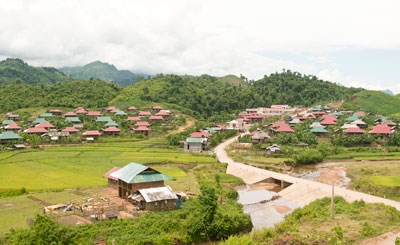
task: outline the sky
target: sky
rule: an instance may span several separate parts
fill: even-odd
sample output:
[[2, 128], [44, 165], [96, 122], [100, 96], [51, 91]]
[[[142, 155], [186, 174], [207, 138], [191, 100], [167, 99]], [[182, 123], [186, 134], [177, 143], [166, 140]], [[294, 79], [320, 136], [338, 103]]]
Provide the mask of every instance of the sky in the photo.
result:
[[0, 60], [10, 57], [23, 59], [31, 65], [61, 67], [82, 65], [98, 60], [113, 64], [118, 68], [149, 74], [166, 73], [221, 76], [229, 74], [242, 75], [255, 80], [284, 69], [317, 76], [322, 79], [348, 86], [362, 87], [376, 90], [389, 89], [400, 94], [400, 1], [396, 0], [209, 0], [148, 0], [144, 1], [124, 0], [105, 1], [101, 0], [0, 0]]

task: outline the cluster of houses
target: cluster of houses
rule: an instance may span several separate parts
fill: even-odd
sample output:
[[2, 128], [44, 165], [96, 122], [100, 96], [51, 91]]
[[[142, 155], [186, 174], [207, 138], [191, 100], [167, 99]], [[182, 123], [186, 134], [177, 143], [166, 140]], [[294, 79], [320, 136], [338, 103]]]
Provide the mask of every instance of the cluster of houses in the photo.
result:
[[[6, 113], [6, 119], [2, 121], [2, 127], [3, 131], [0, 135], [0, 141], [3, 143], [20, 141], [24, 138], [18, 133], [32, 134], [36, 134], [44, 137], [48, 137], [55, 142], [61, 138], [80, 133], [85, 141], [92, 141], [103, 135], [119, 135], [121, 132], [121, 125], [112, 119], [118, 118], [118, 121], [127, 121], [130, 126], [131, 133], [138, 134], [142, 134], [148, 136], [151, 130], [150, 127], [153, 122], [162, 122], [171, 116], [171, 111], [163, 109], [161, 106], [154, 106], [149, 110], [138, 111], [135, 106], [130, 106], [124, 111], [119, 109], [114, 106], [110, 106], [100, 111], [88, 110], [82, 107], [64, 113], [58, 109], [53, 109], [40, 115], [36, 118], [27, 122], [21, 121], [19, 115], [14, 113]], [[84, 130], [87, 122], [99, 124], [101, 130]], [[70, 125], [62, 128], [58, 128], [54, 125], [54, 121], [63, 121], [63, 125]], [[25, 124], [25, 128], [21, 125]]]
[[[289, 120], [283, 120], [275, 122], [270, 125], [269, 126], [271, 133], [275, 134], [284, 133], [296, 133], [295, 125], [302, 124], [306, 120], [312, 120], [309, 131], [314, 134], [320, 136], [328, 135], [330, 126], [336, 134], [341, 132], [348, 135], [361, 134], [365, 134], [367, 133], [372, 135], [387, 136], [395, 132], [396, 125], [398, 124], [381, 115], [376, 115], [375, 118], [374, 125], [370, 125], [365, 121], [363, 120], [367, 113], [363, 111], [359, 111], [355, 112], [351, 111], [338, 111], [340, 110], [331, 111], [331, 108], [326, 106], [311, 107], [305, 114], [290, 117]], [[338, 121], [344, 117], [344, 120]]]
[[119, 197], [127, 200], [135, 205], [139, 210], [157, 211], [174, 209], [182, 205], [182, 198], [186, 194], [179, 192], [174, 192], [169, 186], [165, 185], [164, 181], [173, 179], [170, 177], [165, 175], [154, 169], [144, 165], [132, 162], [121, 168], [115, 167], [103, 175], [108, 179], [108, 186], [118, 190], [118, 195]]

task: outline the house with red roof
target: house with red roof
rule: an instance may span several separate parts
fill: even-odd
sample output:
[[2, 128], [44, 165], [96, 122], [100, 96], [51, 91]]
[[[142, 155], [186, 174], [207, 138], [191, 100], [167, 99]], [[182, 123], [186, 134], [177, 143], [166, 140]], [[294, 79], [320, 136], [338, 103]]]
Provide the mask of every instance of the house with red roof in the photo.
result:
[[273, 123], [268, 127], [272, 128], [277, 128], [283, 125], [286, 125], [286, 122], [282, 120], [283, 121], [277, 121]]
[[38, 124], [34, 127], [37, 128], [43, 128], [47, 129], [54, 128], [56, 127], [49, 122], [43, 122]]
[[78, 107], [75, 111], [76, 114], [87, 114], [88, 112], [85, 108], [81, 107]]
[[61, 115], [62, 113], [62, 111], [58, 109], [53, 109], [49, 111], [51, 114], [56, 115]]
[[141, 117], [135, 116], [129, 116], [131, 117], [127, 117], [127, 121], [140, 121], [141, 119]]
[[33, 128], [29, 128], [24, 131], [25, 133], [32, 134], [36, 134], [40, 135], [45, 133], [49, 133], [47, 132], [49, 131], [44, 128], [40, 127], [35, 127]]
[[130, 106], [126, 109], [129, 111], [134, 111], [138, 109], [134, 106]]
[[343, 129], [343, 133], [348, 134], [361, 134], [365, 133], [365, 130], [362, 129], [358, 127], [351, 127], [349, 128], [348, 128], [344, 130]]
[[85, 115], [93, 117], [100, 117], [101, 116], [101, 112], [99, 111], [90, 111]]
[[154, 110], [159, 110], [157, 111], [162, 110], [162, 107], [158, 105], [154, 106], [151, 108]]
[[75, 117], [78, 115], [74, 112], [70, 111], [71, 112], [67, 112], [62, 116], [67, 117]]
[[22, 127], [21, 127], [16, 124], [10, 124], [4, 127], [6, 128], [4, 129], [14, 131], [18, 131], [22, 129]]
[[150, 125], [150, 123], [146, 121], [137, 121], [135, 125], [135, 126], [139, 127], [142, 126], [149, 127]]
[[66, 132], [71, 134], [72, 133], [78, 133], [79, 131], [77, 128], [73, 127], [65, 127], [62, 131], [62, 132]]
[[151, 130], [151, 129], [145, 126], [140, 126], [138, 127], [134, 129], [133, 128], [134, 133], [138, 134], [142, 134], [148, 136]]
[[139, 114], [139, 116], [151, 116], [152, 115], [150, 111], [140, 111]]
[[109, 112], [113, 112], [119, 110], [114, 106], [110, 106], [104, 109], [106, 110], [104, 111]]
[[359, 117], [364, 117], [366, 114], [366, 112], [362, 111], [358, 111], [353, 114], [355, 114]]
[[369, 134], [381, 135], [381, 136], [393, 134], [394, 130], [386, 124], [377, 124], [379, 125], [375, 125], [372, 130], [369, 131]]
[[154, 115], [159, 116], [166, 117], [170, 116], [170, 113], [169, 113], [164, 110], [162, 110], [158, 112]]
[[325, 119], [319, 123], [322, 125], [326, 125], [325, 126], [331, 125], [335, 125], [338, 123], [334, 122], [336, 121], [331, 119], [327, 118], [329, 119]]
[[150, 120], [159, 121], [163, 120], [164, 118], [161, 116], [153, 115], [149, 117]]
[[19, 114], [10, 113], [6, 113], [6, 115], [7, 119], [12, 120], [19, 120]]
[[98, 138], [98, 137], [102, 135], [102, 133], [100, 131], [96, 130], [90, 130], [85, 132], [81, 135], [83, 135], [85, 140], [88, 141], [93, 141]]
[[293, 133], [296, 131], [293, 129], [288, 125], [286, 124], [281, 125], [278, 129], [274, 130], [275, 133]]
[[113, 167], [113, 168], [106, 173], [105, 173], [103, 177], [108, 179], [108, 186], [114, 189], [118, 189], [118, 178], [111, 175], [113, 173], [119, 170], [121, 168], [117, 167]]
[[203, 131], [195, 132], [191, 133], [190, 137], [193, 138], [211, 138], [212, 134], [209, 133], [209, 132], [202, 130]]
[[107, 127], [107, 128], [103, 130], [104, 134], [111, 135], [119, 135], [121, 130], [118, 127], [114, 126], [111, 126]]

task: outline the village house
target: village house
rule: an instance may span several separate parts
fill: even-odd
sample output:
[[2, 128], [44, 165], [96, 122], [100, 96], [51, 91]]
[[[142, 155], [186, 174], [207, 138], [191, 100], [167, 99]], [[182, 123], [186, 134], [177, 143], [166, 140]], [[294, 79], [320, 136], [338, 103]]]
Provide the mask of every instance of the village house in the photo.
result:
[[244, 128], [245, 123], [243, 119], [241, 118], [237, 118], [239, 119], [233, 120], [227, 123], [227, 129], [240, 130]]
[[107, 127], [107, 128], [103, 130], [103, 133], [106, 135], [119, 135], [120, 133], [120, 129], [118, 127], [114, 126], [111, 126]]
[[118, 181], [118, 193], [119, 197], [126, 199], [129, 195], [133, 194], [140, 189], [152, 188], [159, 187], [164, 187], [164, 180], [169, 180], [173, 179], [147, 166], [132, 162], [108, 175], [119, 180]]
[[208, 150], [208, 142], [207, 138], [195, 138], [187, 137], [184, 143], [184, 151], [187, 152], [202, 152]]
[[84, 136], [84, 140], [89, 141], [93, 141], [99, 137], [100, 135], [101, 137], [101, 132], [100, 132], [97, 130], [91, 130], [84, 132], [82, 135]]
[[260, 130], [257, 130], [251, 133], [252, 144], [253, 143], [262, 143], [268, 140], [271, 137], [268, 135], [269, 134]]
[[126, 109], [129, 111], [134, 111], [138, 109], [134, 106], [130, 106]]
[[138, 126], [138, 127], [133, 129], [133, 132], [136, 134], [142, 134], [146, 136], [149, 136], [151, 129], [145, 126]]
[[115, 172], [121, 168], [117, 167], [113, 167], [113, 168], [106, 173], [105, 173], [103, 177], [107, 178], [108, 180], [108, 186], [111, 188], [119, 190], [118, 189], [118, 179], [117, 177], [113, 177], [111, 174]]
[[22, 138], [21, 136], [12, 131], [6, 131], [0, 134], [0, 142], [3, 143], [13, 142], [21, 140]]
[[137, 190], [134, 194], [131, 194], [128, 198], [134, 201], [135, 205], [141, 210], [154, 211], [159, 211], [176, 209], [177, 207], [178, 196], [172, 191], [171, 187], [167, 186], [162, 186], [164, 187], [160, 187], [141, 189]]
[[246, 109], [246, 113], [249, 114], [256, 114], [264, 116], [264, 117], [269, 116], [279, 116], [284, 115], [291, 114], [296, 112], [296, 108], [292, 108], [291, 106], [287, 105], [271, 105], [271, 107], [270, 108], [262, 107], [256, 108]]

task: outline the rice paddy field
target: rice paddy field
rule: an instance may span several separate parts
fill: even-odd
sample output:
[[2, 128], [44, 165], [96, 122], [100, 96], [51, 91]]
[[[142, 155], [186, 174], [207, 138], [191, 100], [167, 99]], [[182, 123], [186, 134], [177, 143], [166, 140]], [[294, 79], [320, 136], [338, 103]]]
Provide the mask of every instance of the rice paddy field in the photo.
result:
[[[151, 139], [134, 142], [115, 142], [88, 144], [72, 146], [53, 146], [42, 149], [7, 152], [0, 153], [0, 235], [5, 233], [11, 228], [26, 227], [30, 218], [42, 211], [43, 205], [33, 201], [28, 197], [31, 196], [52, 204], [69, 202], [71, 200], [83, 198], [79, 192], [97, 192], [107, 185], [107, 180], [101, 176], [115, 166], [123, 166], [131, 162], [146, 164], [165, 174], [174, 178], [174, 180], [165, 182], [175, 190], [180, 191], [191, 191], [197, 193], [199, 188], [194, 169], [200, 165], [217, 163], [213, 156], [201, 154], [192, 154], [184, 153], [181, 149], [169, 148], [166, 144], [164, 139]], [[30, 193], [22, 195], [1, 198], [1, 194], [9, 191], [21, 189], [23, 187]], [[225, 182], [235, 181], [234, 177], [223, 174], [220, 181]]]
[[[169, 149], [164, 143], [164, 139], [153, 139], [151, 140], [132, 142], [123, 142], [91, 144], [72, 146], [56, 146], [38, 150], [29, 150], [0, 153], [0, 192], [15, 189], [25, 188], [29, 191], [46, 190], [55, 190], [69, 188], [84, 188], [97, 187], [106, 185], [107, 180], [103, 178], [103, 174], [115, 166], [123, 166], [131, 162], [135, 162], [150, 165], [181, 164], [204, 163], [215, 163], [215, 159], [212, 156], [188, 154], [179, 149]], [[171, 169], [165, 169], [167, 175], [174, 175]], [[182, 172], [176, 172], [177, 175], [182, 175]]]

